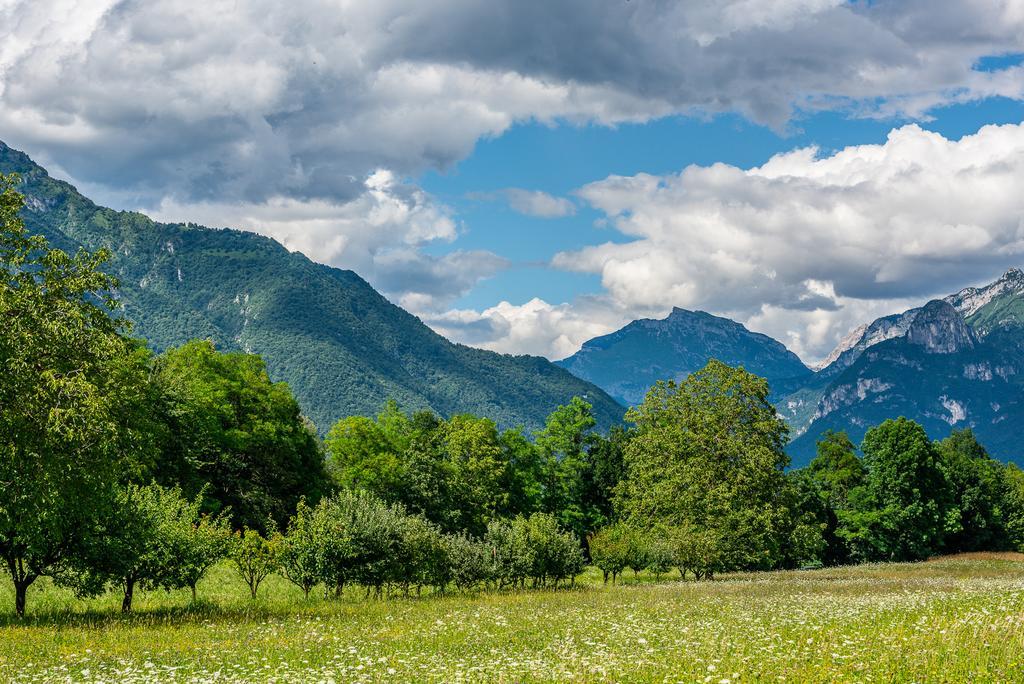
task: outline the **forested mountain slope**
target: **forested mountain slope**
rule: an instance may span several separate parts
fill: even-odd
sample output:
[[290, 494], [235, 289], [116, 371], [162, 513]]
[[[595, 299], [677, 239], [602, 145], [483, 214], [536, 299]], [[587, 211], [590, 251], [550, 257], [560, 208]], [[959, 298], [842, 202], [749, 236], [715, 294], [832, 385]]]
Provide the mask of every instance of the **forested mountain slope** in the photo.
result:
[[617, 331], [585, 342], [579, 352], [557, 363], [580, 377], [595, 383], [614, 397], [631, 406], [641, 402], [649, 387], [658, 380], [669, 379], [680, 380], [703, 367], [711, 357], [733, 366], [743, 366], [746, 370], [768, 379], [773, 388], [789, 387], [810, 376], [812, 372], [785, 346], [768, 336], [750, 331], [739, 323], [703, 312], [674, 308], [668, 317], [660, 320], [642, 319], [634, 321]]
[[339, 416], [377, 413], [388, 399], [397, 400], [403, 409], [429, 408], [443, 415], [470, 412], [494, 418], [503, 426], [540, 427], [546, 415], [578, 394], [592, 403], [601, 426], [620, 422], [624, 409], [601, 390], [540, 357], [503, 355], [449, 342], [412, 315], [388, 301], [355, 273], [318, 264], [266, 237], [243, 231], [156, 222], [139, 213], [116, 211], [95, 205], [70, 185], [52, 178], [26, 155], [0, 142], [0, 173], [19, 172], [26, 201], [23, 217], [31, 232], [43, 234], [60, 248], [109, 248], [114, 255], [109, 268], [120, 280], [119, 296], [138, 336], [146, 338], [154, 349], [162, 350], [195, 338], [211, 338], [221, 349], [250, 351], [264, 356], [272, 379], [288, 382], [308, 416], [325, 432]]

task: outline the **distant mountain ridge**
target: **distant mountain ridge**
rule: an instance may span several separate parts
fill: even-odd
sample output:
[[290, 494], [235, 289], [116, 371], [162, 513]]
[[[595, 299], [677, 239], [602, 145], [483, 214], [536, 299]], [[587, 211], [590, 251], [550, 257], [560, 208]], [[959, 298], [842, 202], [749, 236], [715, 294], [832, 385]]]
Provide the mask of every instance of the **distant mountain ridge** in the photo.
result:
[[579, 352], [557, 363], [580, 377], [597, 384], [618, 400], [631, 406], [640, 403], [650, 386], [658, 380], [667, 379], [679, 380], [704, 366], [711, 357], [732, 365], [740, 365], [776, 384], [786, 384], [812, 374], [797, 356], [769, 336], [753, 332], [735, 321], [703, 312], [675, 308], [665, 319], [639, 319], [617, 331], [585, 342]]
[[868, 427], [901, 415], [920, 421], [934, 438], [942, 438], [953, 429], [971, 426], [995, 456], [1024, 463], [1024, 448], [1019, 447], [1016, 426], [1024, 420], [1024, 272], [1013, 267], [990, 285], [970, 288], [901, 313], [890, 315], [857, 327], [812, 372], [780, 343], [725, 318], [677, 309], [664, 321], [638, 320], [613, 333], [585, 343], [580, 352], [559, 363], [575, 373], [594, 382], [624, 402], [634, 404], [642, 400], [644, 387], [658, 379], [680, 379], [715, 358], [766, 377], [772, 385], [774, 405], [791, 426], [792, 441], [788, 449], [796, 466], [806, 464], [814, 454], [816, 441], [827, 429], [846, 430], [858, 444]]
[[540, 357], [504, 355], [448, 342], [412, 315], [388, 301], [355, 273], [318, 264], [266, 237], [249, 232], [156, 222], [139, 213], [115, 211], [95, 205], [69, 184], [53, 179], [27, 156], [0, 142], [0, 171], [21, 173], [26, 205], [22, 215], [31, 232], [44, 234], [54, 245], [66, 249], [108, 247], [114, 255], [109, 268], [121, 280], [118, 295], [137, 335], [145, 338], [159, 351], [194, 338], [212, 338], [222, 349], [252, 351], [263, 355], [272, 379], [287, 381], [305, 411], [324, 432], [342, 415], [375, 415], [389, 398], [408, 410], [429, 408], [443, 415], [470, 412], [494, 418], [503, 427], [539, 428], [550, 411], [579, 394], [592, 403], [601, 427], [620, 422], [624, 409], [603, 391]]

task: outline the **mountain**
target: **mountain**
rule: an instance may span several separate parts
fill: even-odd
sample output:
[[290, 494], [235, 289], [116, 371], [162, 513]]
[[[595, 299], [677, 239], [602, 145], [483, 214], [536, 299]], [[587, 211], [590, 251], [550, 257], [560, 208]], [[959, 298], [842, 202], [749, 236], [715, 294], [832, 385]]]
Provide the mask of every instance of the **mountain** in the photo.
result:
[[[788, 418], [796, 436], [789, 448], [795, 464], [804, 464], [814, 455], [814, 443], [827, 429], [844, 430], [858, 443], [867, 428], [885, 419], [902, 415], [920, 421], [934, 438], [944, 437], [953, 429], [971, 427], [995, 457], [1024, 463], [1024, 454], [1015, 429], [1024, 417], [1024, 272], [1011, 268], [993, 283], [979, 288], [969, 288], [914, 309], [877, 320], [854, 331], [830, 356], [831, 363], [819, 370], [805, 385], [780, 401], [780, 411]], [[804, 402], [799, 413], [786, 408], [798, 401]]]
[[575, 354], [557, 363], [579, 377], [594, 383], [625, 404], [635, 405], [641, 402], [650, 386], [658, 380], [669, 379], [679, 380], [704, 366], [710, 358], [714, 358], [731, 365], [741, 365], [749, 371], [768, 379], [773, 387], [788, 387], [798, 385], [801, 379], [811, 376], [811, 372], [796, 356], [777, 341], [765, 335], [752, 332], [739, 323], [701, 311], [690, 311], [675, 307], [666, 319], [643, 319], [632, 322], [616, 332], [590, 340]]
[[1024, 420], [1024, 272], [1012, 268], [988, 286], [973, 288], [857, 327], [812, 372], [778, 341], [750, 331], [736, 322], [705, 313], [676, 309], [664, 320], [638, 320], [613, 333], [586, 342], [580, 352], [557, 363], [601, 387], [627, 405], [641, 401], [647, 388], [658, 379], [681, 379], [714, 357], [767, 378], [772, 386], [772, 401], [791, 427], [792, 440], [788, 448], [794, 466], [806, 465], [815, 453], [815, 443], [826, 430], [844, 430], [859, 444], [868, 428], [892, 417], [906, 416], [922, 423], [933, 438], [943, 438], [953, 429], [971, 427], [995, 457], [1024, 463], [1024, 453], [1015, 430]]
[[852, 439], [859, 443], [868, 428], [888, 418], [903, 416], [919, 421], [933, 438], [943, 438], [953, 429], [971, 427], [993, 455], [1006, 460], [1019, 460], [1024, 454], [1016, 430], [1024, 416], [1024, 388], [1021, 383], [1024, 357], [998, 337], [979, 338], [955, 306], [944, 300], [934, 300], [918, 310], [904, 335], [881, 341], [865, 349], [854, 362], [836, 374], [822, 390], [810, 423], [788, 447], [796, 465], [804, 464], [813, 457], [816, 442], [826, 430], [846, 430]]
[[209, 338], [224, 350], [242, 350], [262, 354], [273, 380], [287, 381], [306, 413], [323, 432], [341, 416], [377, 413], [387, 399], [394, 399], [406, 410], [429, 408], [443, 415], [470, 412], [491, 417], [503, 426], [541, 427], [548, 412], [579, 394], [592, 403], [601, 427], [621, 422], [624, 409], [600, 389], [540, 357], [503, 355], [449, 342], [412, 315], [388, 301], [355, 273], [318, 264], [270, 239], [248, 232], [155, 222], [141, 213], [116, 211], [95, 205], [70, 185], [52, 178], [26, 155], [0, 143], [0, 173], [19, 172], [27, 203], [22, 215], [30, 232], [44, 234], [54, 245], [66, 249], [106, 247], [114, 254], [108, 269], [120, 279], [118, 294], [135, 335], [143, 337], [158, 351], [195, 338]]

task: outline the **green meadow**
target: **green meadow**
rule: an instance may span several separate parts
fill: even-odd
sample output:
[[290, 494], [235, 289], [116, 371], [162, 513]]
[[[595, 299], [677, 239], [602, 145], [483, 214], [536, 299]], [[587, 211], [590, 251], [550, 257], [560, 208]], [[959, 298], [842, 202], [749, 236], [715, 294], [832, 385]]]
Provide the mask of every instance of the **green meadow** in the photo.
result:
[[119, 594], [84, 600], [42, 581], [32, 589], [30, 615], [15, 619], [6, 585], [0, 595], [7, 610], [0, 623], [0, 680], [13, 682], [252, 681], [302, 682], [397, 681], [486, 681], [817, 682], [836, 681], [895, 682], [1008, 682], [1024, 680], [1024, 556], [1017, 554], [971, 554], [919, 563], [867, 565], [817, 570], [730, 574], [700, 582], [630, 573], [616, 586], [603, 585], [596, 570], [589, 570], [573, 588], [368, 598], [359, 589], [331, 599], [318, 590], [308, 598], [279, 576], [269, 578], [255, 603], [228, 564], [216, 567], [201, 583], [195, 604], [189, 591], [139, 593], [134, 614], [121, 615]]

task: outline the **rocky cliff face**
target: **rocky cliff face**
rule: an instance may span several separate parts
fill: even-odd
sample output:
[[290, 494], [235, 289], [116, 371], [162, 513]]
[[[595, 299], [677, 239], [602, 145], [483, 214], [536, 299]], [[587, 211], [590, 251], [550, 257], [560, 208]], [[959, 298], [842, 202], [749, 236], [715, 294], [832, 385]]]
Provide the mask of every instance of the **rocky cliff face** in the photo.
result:
[[928, 353], [949, 354], [974, 348], [974, 336], [958, 310], [951, 304], [942, 300], [933, 300], [927, 304], [917, 313], [907, 331], [906, 338], [909, 342], [923, 347]]
[[845, 338], [822, 363], [815, 368], [830, 378], [853, 364], [866, 349], [884, 341], [904, 336], [915, 318], [919, 310], [915, 308], [905, 312], [880, 318], [869, 324], [860, 326]]
[[947, 296], [944, 300], [956, 308], [966, 319], [994, 301], [1005, 296], [1024, 294], [1024, 271], [1017, 268], [1009, 268], [999, 279], [988, 285], [981, 287], [972, 287], [966, 288], [955, 294]]

